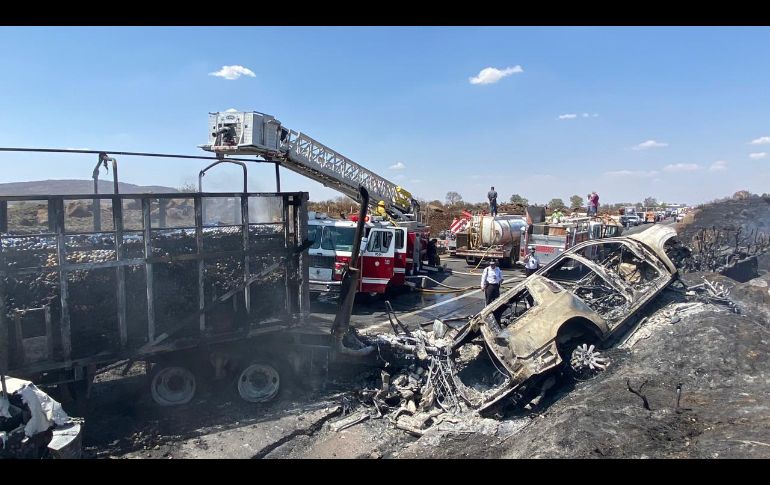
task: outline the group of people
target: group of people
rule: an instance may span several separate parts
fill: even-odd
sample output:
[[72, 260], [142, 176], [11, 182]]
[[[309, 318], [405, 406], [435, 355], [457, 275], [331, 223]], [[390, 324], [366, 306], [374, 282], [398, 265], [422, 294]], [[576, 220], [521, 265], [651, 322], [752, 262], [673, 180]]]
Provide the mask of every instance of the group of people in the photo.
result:
[[[598, 214], [599, 202], [599, 197], [598, 192], [594, 191], [587, 195], [587, 211], [589, 216], [595, 216]], [[496, 216], [498, 207], [497, 200], [498, 194], [493, 185], [487, 195], [491, 215]]]
[[[499, 297], [501, 284], [503, 283], [504, 279], [502, 272], [498, 266], [494, 258], [484, 270], [481, 277], [481, 288], [485, 293], [486, 304], [490, 303]], [[533, 246], [529, 246], [528, 253], [523, 260], [525, 267], [527, 277], [538, 270], [540, 266], [540, 262], [536, 254], [536, 248]], [[588, 216], [595, 216], [598, 214], [599, 202], [599, 197], [598, 192], [594, 191], [587, 195], [588, 211]], [[498, 195], [493, 185], [487, 195], [491, 216], [497, 216], [497, 199]], [[553, 222], [560, 222], [564, 215], [558, 208], [552, 215]]]

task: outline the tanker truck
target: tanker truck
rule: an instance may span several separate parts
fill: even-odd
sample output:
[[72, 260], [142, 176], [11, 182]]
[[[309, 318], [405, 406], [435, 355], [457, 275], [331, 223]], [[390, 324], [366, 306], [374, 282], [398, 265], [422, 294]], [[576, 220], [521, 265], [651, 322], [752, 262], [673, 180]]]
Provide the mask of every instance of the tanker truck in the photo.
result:
[[511, 266], [518, 260], [522, 235], [527, 231], [527, 222], [525, 216], [511, 215], [474, 215], [465, 230], [456, 234], [456, 256], [465, 257], [467, 264], [475, 264], [482, 259], [490, 260], [495, 259], [503, 266]]

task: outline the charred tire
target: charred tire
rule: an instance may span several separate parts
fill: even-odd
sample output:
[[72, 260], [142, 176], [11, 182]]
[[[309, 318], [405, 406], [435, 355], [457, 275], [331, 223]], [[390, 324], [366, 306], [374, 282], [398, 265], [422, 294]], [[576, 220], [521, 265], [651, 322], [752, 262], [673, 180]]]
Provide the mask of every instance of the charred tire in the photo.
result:
[[465, 259], [467, 264], [470, 265], [474, 265], [476, 262], [474, 257], [467, 256]]
[[563, 368], [566, 374], [573, 379], [579, 381], [589, 380], [597, 376], [604, 368], [605, 359], [600, 354], [597, 347], [598, 341], [593, 335], [583, 335], [571, 339], [558, 349], [563, 362]]
[[282, 374], [280, 366], [271, 363], [259, 361], [250, 363], [243, 368], [238, 374], [236, 381], [236, 389], [240, 397], [248, 402], [257, 403], [269, 402], [278, 396], [282, 388]]
[[195, 375], [189, 368], [179, 365], [159, 363], [152, 367], [150, 378], [150, 389], [153, 400], [160, 406], [169, 406], [182, 405], [190, 402], [195, 395], [197, 388], [197, 380]]

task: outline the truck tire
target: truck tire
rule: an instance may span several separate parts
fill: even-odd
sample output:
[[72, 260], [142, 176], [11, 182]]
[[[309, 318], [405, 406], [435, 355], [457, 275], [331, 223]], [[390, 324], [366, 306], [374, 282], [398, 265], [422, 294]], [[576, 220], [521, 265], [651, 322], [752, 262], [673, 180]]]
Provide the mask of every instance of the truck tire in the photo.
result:
[[271, 401], [278, 396], [282, 388], [282, 377], [281, 367], [273, 363], [264, 361], [253, 361], [245, 366], [238, 374], [236, 382], [236, 388], [239, 395], [244, 401], [255, 403], [262, 403]]
[[465, 260], [468, 265], [474, 265], [476, 262], [474, 257], [470, 256], [466, 256]]
[[169, 406], [182, 405], [190, 402], [195, 395], [197, 388], [197, 379], [195, 373], [188, 367], [171, 363], [159, 363], [154, 365], [150, 373], [150, 389], [152, 398], [158, 405], [165, 406]]

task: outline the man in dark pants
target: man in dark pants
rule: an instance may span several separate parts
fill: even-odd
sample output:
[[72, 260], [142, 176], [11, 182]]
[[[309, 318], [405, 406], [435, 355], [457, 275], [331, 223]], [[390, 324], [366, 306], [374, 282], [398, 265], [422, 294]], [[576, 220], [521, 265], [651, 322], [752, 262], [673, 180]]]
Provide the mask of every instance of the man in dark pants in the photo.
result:
[[488, 193], [488, 197], [490, 208], [490, 212], [492, 216], [497, 216], [497, 197], [498, 195], [493, 185]]
[[438, 266], [438, 258], [437, 239], [434, 238], [429, 241], [427, 248], [427, 255], [428, 265], [433, 266]]
[[485, 291], [486, 305], [490, 304], [490, 303], [500, 296], [500, 287], [503, 281], [503, 276], [501, 270], [498, 268], [495, 260], [491, 260], [489, 265], [483, 271], [481, 279], [481, 288]]

